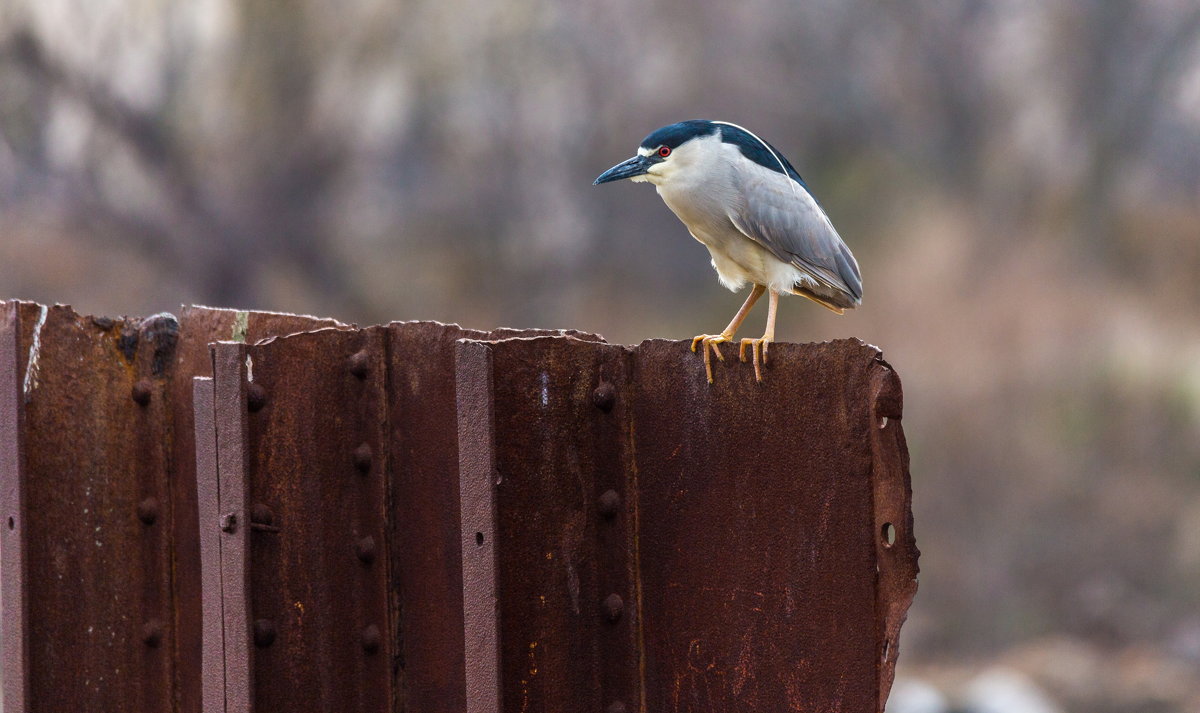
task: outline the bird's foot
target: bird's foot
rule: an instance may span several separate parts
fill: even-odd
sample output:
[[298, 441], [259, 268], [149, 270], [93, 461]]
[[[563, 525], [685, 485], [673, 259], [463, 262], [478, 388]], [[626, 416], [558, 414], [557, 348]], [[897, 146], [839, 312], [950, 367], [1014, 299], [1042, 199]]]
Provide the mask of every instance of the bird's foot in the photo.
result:
[[765, 335], [760, 339], [745, 338], [740, 341], [739, 354], [739, 358], [743, 363], [747, 361], [746, 354], [747, 345], [752, 347], [752, 357], [754, 365], [756, 381], [761, 383], [763, 381], [762, 374], [762, 367], [766, 364], [767, 360], [769, 343], [774, 339], [771, 336]]
[[713, 379], [710, 352], [716, 356], [718, 360], [724, 361], [724, 357], [717, 345], [731, 340], [733, 335], [723, 333], [718, 335], [699, 335], [693, 338], [691, 346], [692, 353], [696, 353], [698, 344], [702, 345], [705, 370], [708, 383], [713, 383]]

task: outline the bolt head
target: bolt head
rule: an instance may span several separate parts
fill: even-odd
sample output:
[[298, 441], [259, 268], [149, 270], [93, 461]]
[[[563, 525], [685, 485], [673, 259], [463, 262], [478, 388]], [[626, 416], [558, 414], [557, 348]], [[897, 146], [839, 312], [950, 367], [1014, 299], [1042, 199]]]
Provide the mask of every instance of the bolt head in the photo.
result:
[[623, 612], [623, 599], [617, 593], [613, 593], [607, 596], [602, 604], [602, 610], [607, 620], [611, 623], [615, 624], [621, 619]]
[[237, 518], [235, 513], [228, 513], [220, 517], [220, 528], [223, 532], [232, 533], [236, 531]]
[[359, 379], [365, 379], [369, 370], [369, 356], [366, 350], [360, 350], [350, 357], [348, 366], [351, 373]]
[[153, 391], [153, 383], [147, 379], [141, 379], [134, 384], [131, 390], [131, 397], [139, 406], [146, 406], [150, 403]]
[[163, 636], [163, 625], [161, 621], [157, 619], [150, 619], [143, 626], [142, 635], [142, 639], [145, 644], [152, 648], [158, 648], [161, 644]]
[[360, 561], [366, 564], [370, 564], [375, 560], [376, 554], [376, 545], [373, 537], [369, 535], [360, 539], [356, 544], [356, 555]]
[[353, 455], [353, 462], [355, 467], [363, 474], [369, 473], [372, 463], [372, 450], [368, 443], [363, 443], [354, 450]]
[[256, 412], [260, 410], [265, 406], [267, 399], [267, 394], [265, 389], [261, 384], [255, 383], [251, 383], [247, 385], [247, 407], [250, 412]]
[[364, 652], [368, 654], [374, 654], [378, 651], [381, 641], [381, 634], [379, 628], [374, 624], [370, 624], [364, 628], [361, 634], [361, 642]]
[[104, 331], [111, 330], [115, 323], [115, 322], [112, 318], [103, 316], [93, 316], [91, 320], [94, 326]]
[[615, 518], [618, 513], [620, 506], [620, 498], [615, 490], [609, 489], [602, 494], [598, 501], [598, 510], [602, 517], [609, 520]]
[[260, 648], [264, 648], [268, 647], [275, 641], [277, 634], [276, 627], [272, 619], [256, 619], [253, 624], [253, 636], [255, 645]]
[[602, 381], [594, 391], [592, 396], [594, 405], [599, 409], [606, 413], [611, 411], [615, 403], [616, 395], [616, 390], [613, 384], [607, 381]]
[[151, 525], [155, 523], [157, 518], [159, 508], [157, 499], [153, 496], [143, 499], [137, 506], [137, 518], [146, 525]]

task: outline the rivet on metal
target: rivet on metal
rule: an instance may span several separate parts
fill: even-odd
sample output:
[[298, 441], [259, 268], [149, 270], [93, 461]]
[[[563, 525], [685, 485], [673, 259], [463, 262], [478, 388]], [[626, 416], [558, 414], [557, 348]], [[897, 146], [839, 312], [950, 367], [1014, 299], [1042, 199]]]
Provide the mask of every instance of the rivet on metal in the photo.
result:
[[597, 408], [606, 413], [611, 411], [615, 403], [616, 393], [614, 385], [608, 381], [601, 381], [592, 394], [593, 403]]
[[604, 492], [600, 497], [598, 501], [598, 509], [600, 514], [606, 519], [613, 519], [617, 515], [620, 505], [620, 498], [615, 490], [610, 489]]
[[134, 401], [141, 406], [145, 406], [149, 404], [151, 399], [153, 389], [153, 385], [151, 381], [147, 379], [143, 379], [136, 382], [131, 389], [131, 396]]
[[373, 537], [369, 535], [360, 539], [356, 544], [356, 554], [359, 560], [366, 564], [370, 564], [375, 560], [376, 552], [376, 546]]
[[369, 356], [366, 350], [362, 350], [352, 355], [349, 360], [349, 370], [354, 376], [360, 379], [365, 379], [368, 373], [369, 361]]
[[237, 518], [235, 513], [227, 513], [229, 514], [222, 515], [220, 519], [220, 528], [223, 532], [232, 533], [236, 531]]
[[353, 455], [353, 461], [354, 465], [361, 473], [365, 474], [369, 473], [372, 463], [372, 450], [368, 443], [363, 443], [354, 450]]
[[157, 518], [159, 508], [157, 499], [152, 496], [144, 499], [137, 504], [137, 518], [146, 525], [151, 525], [155, 523]]
[[368, 654], [373, 654], [377, 652], [380, 646], [381, 636], [379, 629], [375, 624], [370, 624], [364, 628], [361, 634], [361, 643], [364, 651]]
[[250, 383], [247, 387], [247, 406], [249, 411], [256, 412], [262, 409], [266, 402], [267, 396], [265, 388], [257, 383]]
[[618, 594], [614, 593], [606, 597], [602, 604], [602, 610], [607, 620], [611, 623], [617, 623], [620, 619], [623, 613], [623, 600]]
[[144, 623], [142, 634], [142, 639], [145, 644], [152, 648], [156, 648], [160, 646], [163, 636], [163, 625], [161, 621], [157, 619], [151, 619]]
[[256, 619], [253, 623], [253, 636], [255, 645], [260, 648], [268, 647], [275, 641], [277, 634], [276, 626], [272, 620], [268, 619]]

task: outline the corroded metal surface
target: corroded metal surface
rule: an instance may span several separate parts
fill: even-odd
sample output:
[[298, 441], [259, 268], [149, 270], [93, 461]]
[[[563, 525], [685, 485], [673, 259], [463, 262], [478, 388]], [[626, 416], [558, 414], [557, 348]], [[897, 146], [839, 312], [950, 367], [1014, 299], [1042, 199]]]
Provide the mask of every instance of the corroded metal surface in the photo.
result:
[[392, 597], [394, 603], [396, 671], [398, 698], [397, 710], [429, 710], [462, 711], [467, 704], [465, 676], [480, 676], [479, 665], [466, 666], [464, 651], [459, 505], [459, 442], [457, 438], [456, 389], [461, 393], [462, 375], [455, 372], [455, 342], [460, 339], [486, 340], [568, 334], [578, 339], [600, 341], [596, 335], [574, 332], [504, 329], [485, 332], [432, 322], [399, 322], [388, 325], [389, 464]]
[[201, 642], [200, 709], [208, 713], [224, 713], [226, 709], [226, 678], [222, 588], [220, 544], [220, 530], [215, 525], [220, 517], [217, 457], [217, 438], [214, 407], [215, 396], [213, 379], [209, 377], [197, 377], [193, 379], [194, 409], [194, 433], [198, 521], [209, 525], [199, 532], [200, 570], [201, 588], [207, 594], [202, 597], [201, 608], [202, 633]]
[[[233, 638], [252, 650], [252, 711], [327, 710], [373, 712], [390, 711], [392, 642], [384, 633], [390, 630], [386, 525], [386, 463], [385, 329], [373, 328], [361, 331], [327, 330], [271, 340], [255, 346], [220, 344], [215, 350], [219, 465], [221, 472], [222, 525], [248, 540], [248, 589], [244, 594], [230, 588], [229, 570], [224, 570], [227, 667]], [[231, 460], [242, 455], [247, 467], [245, 497], [242, 503], [226, 500], [226, 450]], [[244, 443], [223, 437], [221, 418], [228, 403], [247, 415]], [[230, 619], [230, 608], [249, 602], [249, 631]], [[228, 563], [226, 548], [234, 534], [222, 539], [222, 558]], [[244, 399], [231, 391], [240, 385]]]
[[[639, 541], [647, 710], [662, 711], [757, 710], [788, 711], [833, 710], [880, 711], [887, 692], [878, 684], [890, 681], [895, 652], [883, 661], [878, 628], [881, 607], [907, 608], [908, 599], [881, 589], [885, 579], [904, 577], [914, 586], [916, 551], [907, 514], [907, 473], [889, 473], [898, 492], [876, 490], [875, 462], [900, 455], [876, 438], [877, 373], [888, 369], [875, 350], [853, 339], [813, 345], [774, 344], [766, 384], [756, 384], [749, 370], [729, 371], [717, 387], [707, 388], [688, 348], [677, 342], [646, 342], [636, 351], [637, 393], [634, 415], [640, 515]], [[901, 531], [895, 543], [883, 558], [876, 513], [884, 510]], [[898, 405], [887, 428], [899, 434]]]
[[[469, 709], [483, 711], [636, 710], [640, 699], [632, 512], [619, 503], [629, 501], [631, 437], [622, 387], [628, 381], [629, 355], [624, 347], [571, 339], [538, 339], [466, 344], [460, 345], [460, 366], [472, 361], [473, 400], [484, 400], [479, 390], [491, 387], [494, 428], [471, 422], [472, 412], [463, 413], [459, 425], [461, 449], [492, 450], [495, 465], [492, 477], [481, 462], [474, 473], [463, 471], [464, 507], [470, 501], [494, 502], [490, 523], [485, 512], [471, 511], [473, 519], [463, 521], [463, 547], [495, 558], [494, 578], [490, 581], [486, 561], [464, 556], [465, 599], [483, 612], [466, 626], [469, 641], [476, 626], [495, 626], [500, 638], [492, 652], [478, 651], [481, 667], [494, 666], [499, 673], [499, 701], [485, 700]], [[497, 621], [489, 623], [476, 587], [495, 592]], [[476, 374], [490, 363], [490, 377]], [[460, 409], [466, 400], [460, 389]]]
[[752, 370], [733, 370], [716, 386], [708, 386], [685, 342], [647, 342], [634, 349], [555, 339], [463, 345], [475, 390], [492, 389], [491, 429], [459, 420], [460, 443], [495, 457], [495, 475], [487, 486], [485, 464], [464, 488], [464, 509], [489, 489], [494, 509], [463, 521], [463, 546], [493, 547], [494, 571], [464, 556], [464, 599], [480, 608], [494, 591], [498, 616], [466, 621], [468, 641], [490, 625], [499, 633], [490, 655], [499, 674], [499, 703], [486, 700], [471, 710], [534, 711], [882, 710], [894, 668], [898, 630], [915, 588], [916, 563], [897, 379], [876, 350], [852, 339], [817, 345], [774, 345], [766, 384], [755, 383]]
[[[195, 425], [193, 413], [193, 376], [212, 376], [212, 356], [208, 344], [218, 341], [254, 343], [270, 337], [328, 327], [349, 328], [333, 320], [279, 313], [186, 306], [179, 313], [180, 331], [167, 395], [171, 411], [171, 441], [173, 474], [170, 483], [173, 529], [176, 608], [176, 657], [180, 664], [177, 699], [178, 713], [196, 713], [200, 712], [203, 633], [201, 612], [204, 593], [201, 580], [197, 487]], [[218, 587], [209, 594], [220, 599]]]
[[24, 371], [20, 353], [22, 340], [21, 307], [18, 303], [8, 302], [0, 306], [0, 534], [0, 639], [3, 667], [0, 700], [10, 713], [25, 713], [28, 709], [29, 692], [28, 607], [26, 563], [24, 486], [21, 475], [23, 464], [22, 400], [21, 375]]
[[204, 711], [556, 711], [881, 710], [892, 681], [899, 629], [915, 590], [917, 569], [899, 379], [876, 350], [852, 340], [815, 345], [773, 345], [766, 383], [755, 384], [752, 370], [731, 368], [710, 387], [686, 343], [652, 341], [630, 349], [581, 333], [468, 330], [424, 321], [360, 329], [309, 317], [199, 308], [142, 319], [86, 318], [61, 307], [6, 302], [0, 317], [0, 509], [6, 711], [87, 710]]
[[[201, 598], [191, 384], [192, 375], [212, 373], [208, 342], [237, 336], [252, 339], [336, 322], [288, 315], [186, 307], [182, 324], [170, 315], [117, 319], [79, 315], [67, 307], [3, 302], [4, 341], [0, 348], [7, 380], [16, 386], [0, 395], [0, 444], [14, 444], [4, 448], [5, 509], [12, 511], [13, 527], [4, 531], [5, 672], [7, 710], [63, 710], [87, 700], [87, 710], [199, 712], [201, 703]], [[24, 444], [33, 449], [29, 458], [20, 457]]]
[[[20, 381], [17, 403], [23, 458], [16, 473], [6, 470], [5, 490], [19, 486], [24, 499], [23, 529], [13, 528], [24, 549], [23, 585], [16, 601], [4, 600], [5, 611], [14, 606], [25, 614], [24, 631], [5, 646], [26, 646], [23, 676], [27, 677], [28, 693], [23, 704], [6, 701], [6, 709], [32, 711], [78, 710], [83, 701], [93, 711], [170, 711], [174, 706], [173, 607], [172, 599], [168, 470], [166, 383], [178, 326], [170, 315], [118, 320], [90, 319], [61, 306], [45, 308], [31, 303], [8, 303], [7, 323], [16, 326]], [[6, 659], [5, 667], [23, 665]]]

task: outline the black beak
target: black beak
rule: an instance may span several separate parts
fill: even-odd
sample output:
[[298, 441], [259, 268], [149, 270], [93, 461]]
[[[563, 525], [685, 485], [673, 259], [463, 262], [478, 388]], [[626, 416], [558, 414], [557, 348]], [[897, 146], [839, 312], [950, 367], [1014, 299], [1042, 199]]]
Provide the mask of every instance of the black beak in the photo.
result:
[[646, 174], [654, 162], [649, 157], [637, 155], [616, 165], [606, 171], [596, 178], [593, 185], [600, 184]]

